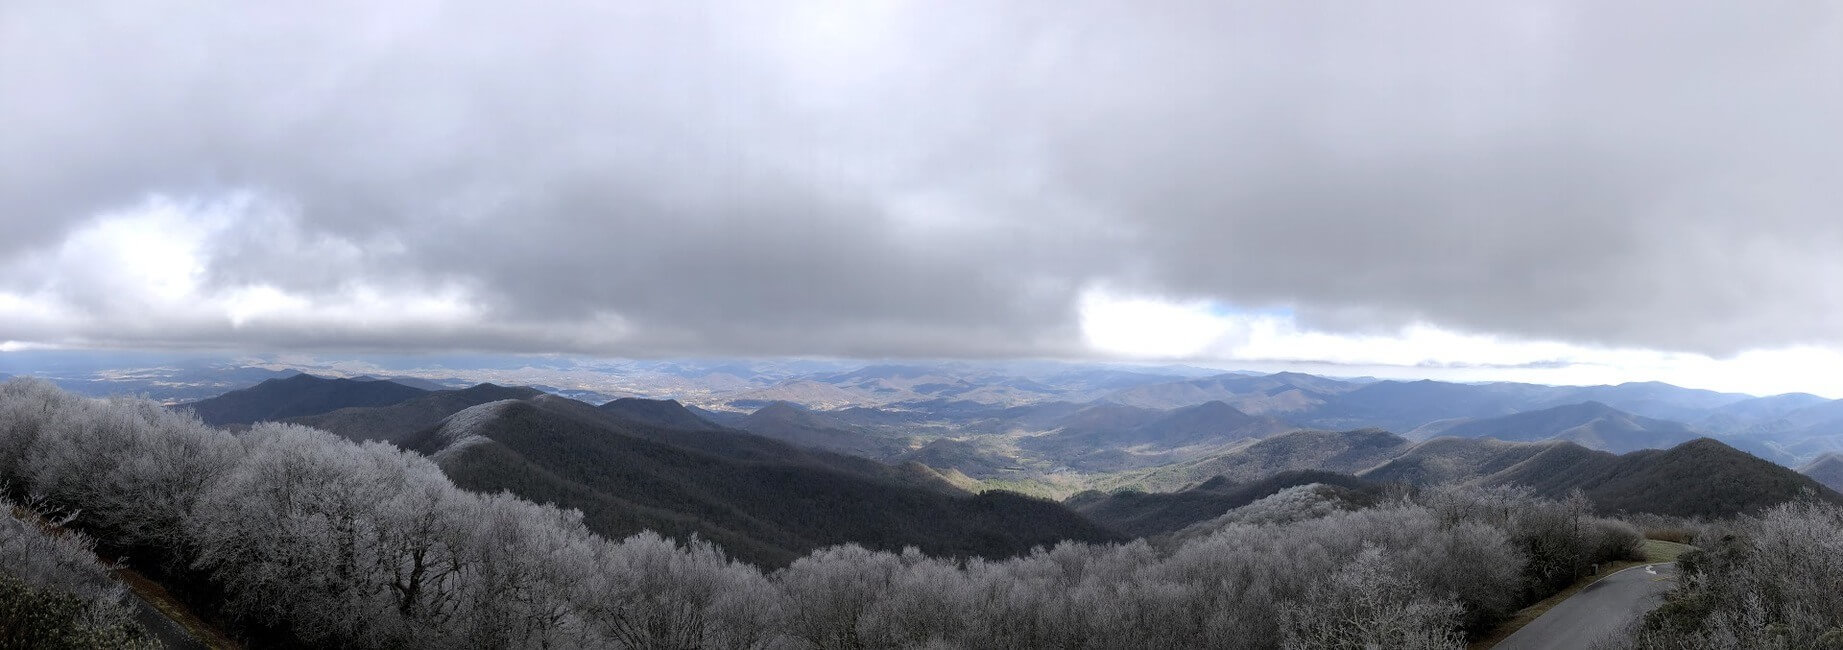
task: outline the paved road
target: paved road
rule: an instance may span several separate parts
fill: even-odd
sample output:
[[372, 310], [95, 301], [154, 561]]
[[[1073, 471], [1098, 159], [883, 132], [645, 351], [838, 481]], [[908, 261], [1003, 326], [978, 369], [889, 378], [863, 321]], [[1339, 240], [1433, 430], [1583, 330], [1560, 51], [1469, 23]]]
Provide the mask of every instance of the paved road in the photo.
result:
[[1589, 648], [1602, 638], [1622, 632], [1625, 625], [1662, 604], [1664, 594], [1675, 585], [1676, 569], [1674, 563], [1659, 563], [1629, 568], [1597, 581], [1554, 607], [1497, 645], [1496, 650], [1571, 650]]
[[138, 593], [130, 590], [130, 603], [135, 611], [135, 617], [149, 633], [165, 647], [171, 650], [206, 650], [207, 646], [194, 638], [185, 628], [162, 613]]

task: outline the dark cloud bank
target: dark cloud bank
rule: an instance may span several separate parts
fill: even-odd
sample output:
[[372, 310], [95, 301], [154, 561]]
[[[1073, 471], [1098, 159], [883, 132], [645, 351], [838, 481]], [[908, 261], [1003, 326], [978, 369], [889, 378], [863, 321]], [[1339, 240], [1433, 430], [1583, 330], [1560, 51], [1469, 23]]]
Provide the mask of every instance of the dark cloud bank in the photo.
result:
[[[650, 354], [699, 353], [990, 356], [1080, 355], [1077, 297], [1087, 288], [1296, 312], [1309, 328], [1382, 331], [1413, 321], [1510, 336], [1715, 353], [1843, 338], [1843, 47], [1843, 8], [1823, 1], [1712, 6], [1677, 3], [1191, 3], [1152, 13], [1113, 3], [587, 4], [536, 8], [498, 3], [125, 3], [84, 8], [27, 0], [0, 10], [0, 268], [32, 264], [98, 215], [162, 196], [191, 206], [246, 195], [254, 207], [213, 233], [201, 252], [203, 292], [264, 284], [309, 299], [365, 286], [459, 288], [481, 312], [441, 328], [272, 323], [255, 327], [121, 312], [53, 273], [0, 277], [0, 291], [73, 305], [62, 319], [0, 321], [0, 340], [82, 340], [158, 346], [229, 343], [280, 348], [411, 347]], [[619, 321], [620, 337], [577, 335]]]

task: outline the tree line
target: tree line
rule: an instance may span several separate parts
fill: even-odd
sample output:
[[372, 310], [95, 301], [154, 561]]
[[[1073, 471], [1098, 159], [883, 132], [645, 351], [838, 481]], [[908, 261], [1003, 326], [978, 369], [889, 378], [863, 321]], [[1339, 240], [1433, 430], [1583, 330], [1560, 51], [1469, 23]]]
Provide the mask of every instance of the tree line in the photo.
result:
[[307, 644], [361, 647], [555, 647], [736, 648], [999, 647], [1448, 648], [1590, 571], [1593, 564], [1638, 554], [1641, 536], [1630, 524], [1591, 515], [1584, 499], [1546, 500], [1517, 489], [1429, 488], [1354, 510], [1329, 503], [1336, 491], [1296, 487], [1158, 543], [1060, 544], [1004, 560], [937, 558], [916, 551], [884, 552], [848, 545], [820, 549], [772, 572], [733, 560], [711, 542], [641, 533], [617, 542], [586, 530], [580, 514], [507, 495], [458, 490], [428, 458], [381, 443], [356, 443], [298, 425], [267, 423], [233, 435], [139, 398], [78, 398], [41, 381], [16, 379], [0, 385], [0, 473], [15, 494], [74, 515], [69, 523], [209, 596], [217, 613], [249, 634], [278, 633]]

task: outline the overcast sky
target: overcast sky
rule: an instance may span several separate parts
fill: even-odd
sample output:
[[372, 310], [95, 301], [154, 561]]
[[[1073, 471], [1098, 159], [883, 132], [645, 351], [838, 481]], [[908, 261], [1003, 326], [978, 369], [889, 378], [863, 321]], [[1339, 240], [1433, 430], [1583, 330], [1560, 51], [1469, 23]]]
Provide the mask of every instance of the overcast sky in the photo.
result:
[[1172, 359], [1376, 364], [1518, 378], [1654, 378], [1735, 390], [1843, 392], [1843, 3], [1828, 2], [1039, 2], [554, 2], [78, 2], [14, 0], [0, 4], [0, 351], [38, 345], [291, 351], [486, 351], [621, 356], [688, 355]]

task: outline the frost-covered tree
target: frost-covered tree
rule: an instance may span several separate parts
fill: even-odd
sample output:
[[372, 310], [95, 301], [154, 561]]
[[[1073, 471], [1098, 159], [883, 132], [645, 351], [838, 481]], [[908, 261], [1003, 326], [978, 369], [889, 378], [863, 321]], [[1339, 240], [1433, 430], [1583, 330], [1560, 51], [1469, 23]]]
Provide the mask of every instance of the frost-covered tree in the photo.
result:
[[602, 628], [601, 633], [629, 647], [666, 648], [747, 647], [763, 643], [780, 623], [780, 594], [761, 572], [750, 566], [726, 559], [712, 543], [695, 539], [682, 546], [653, 532], [645, 532], [629, 538], [605, 552], [593, 582], [586, 585], [595, 596], [589, 619]]
[[[1542, 585], [1631, 545], [1637, 533], [1628, 526], [1590, 517], [1581, 503], [1546, 501], [1515, 490], [1433, 490], [1359, 511], [1310, 486], [1288, 490], [1162, 543], [1060, 544], [1006, 560], [964, 560], [875, 551], [852, 545], [821, 549], [772, 574], [729, 559], [713, 544], [645, 533], [615, 542], [589, 533], [579, 513], [500, 494], [459, 491], [430, 460], [379, 443], [357, 444], [298, 425], [261, 424], [240, 435], [214, 429], [141, 400], [74, 398], [41, 381], [15, 380], [0, 384], [0, 480], [12, 480], [13, 491], [80, 515], [71, 522], [122, 547], [159, 549], [173, 568], [207, 579], [223, 595], [222, 610], [241, 620], [291, 632], [304, 643], [347, 647], [840, 648], [1182, 647], [1273, 648], [1285, 641], [1301, 646], [1443, 647], [1456, 642], [1461, 630], [1503, 617]], [[1800, 602], [1829, 582], [1786, 589], [1776, 602]], [[1826, 571], [1828, 565], [1806, 558], [1772, 571]], [[1784, 538], [1807, 543], [1819, 537], [1784, 527]], [[1796, 621], [1800, 610], [1781, 607], [1770, 614]], [[1787, 542], [1767, 535], [1758, 542], [1777, 549]]]
[[1843, 536], [1843, 506], [1814, 501], [1783, 504], [1754, 517], [1741, 517], [1723, 534], [1706, 541], [1702, 550], [1690, 552], [1679, 559], [1680, 584], [1666, 604], [1648, 616], [1634, 643], [1641, 648], [1843, 648]]
[[1453, 629], [1462, 608], [1454, 599], [1431, 594], [1405, 568], [1391, 561], [1384, 550], [1370, 545], [1326, 579], [1318, 582], [1300, 599], [1284, 609], [1286, 634], [1283, 646], [1291, 650], [1370, 649], [1428, 650], [1461, 646], [1461, 639]]
[[80, 533], [56, 527], [59, 522], [44, 519], [44, 513], [0, 497], [0, 647], [154, 647], [144, 631], [134, 622], [126, 603], [128, 590], [112, 576], [113, 567], [103, 564], [95, 553], [93, 540]]

